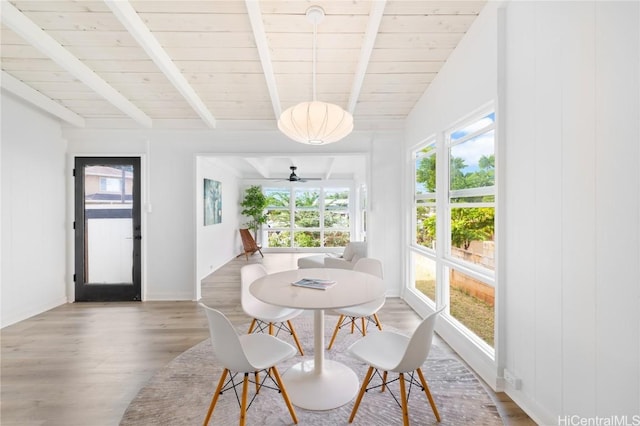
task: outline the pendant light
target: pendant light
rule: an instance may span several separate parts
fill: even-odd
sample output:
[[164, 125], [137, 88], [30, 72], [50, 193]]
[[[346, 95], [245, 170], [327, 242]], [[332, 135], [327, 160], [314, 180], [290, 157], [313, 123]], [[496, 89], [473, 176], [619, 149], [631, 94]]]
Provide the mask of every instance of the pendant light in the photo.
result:
[[313, 145], [321, 145], [336, 142], [348, 135], [353, 129], [353, 118], [351, 114], [335, 104], [317, 101], [316, 96], [316, 50], [317, 26], [323, 19], [325, 15], [324, 10], [318, 6], [311, 6], [306, 13], [307, 18], [313, 25], [313, 68], [312, 72], [313, 86], [313, 100], [309, 102], [303, 102], [289, 108], [282, 113], [278, 121], [278, 127], [285, 135], [298, 142]]

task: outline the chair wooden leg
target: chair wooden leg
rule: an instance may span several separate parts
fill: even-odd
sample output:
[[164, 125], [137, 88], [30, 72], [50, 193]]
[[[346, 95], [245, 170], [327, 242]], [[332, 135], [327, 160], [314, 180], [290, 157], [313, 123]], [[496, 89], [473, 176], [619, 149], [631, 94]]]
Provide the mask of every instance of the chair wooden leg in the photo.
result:
[[366, 336], [366, 319], [365, 317], [361, 317], [362, 333], [363, 336]]
[[370, 366], [364, 379], [363, 380], [362, 385], [353, 408], [349, 419], [349, 423], [352, 423], [354, 419], [360, 403], [366, 390], [368, 384], [374, 371], [374, 367]]
[[344, 315], [340, 315], [340, 316], [337, 323], [335, 328], [331, 339], [329, 345], [327, 349], [330, 350], [334, 342], [341, 325], [343, 322], [345, 318], [345, 316]]
[[288, 408], [294, 424], [298, 423], [297, 417], [294, 409], [291, 403], [287, 392], [283, 384], [279, 373], [276, 367], [274, 365], [270, 370], [273, 374], [277, 382], [281, 392], [284, 400]]
[[355, 319], [356, 321], [355, 317], [350, 317], [351, 321], [351, 334], [353, 334], [355, 330]]
[[248, 334], [251, 334], [255, 326], [257, 320], [254, 318], [253, 318], [248, 331]]
[[382, 328], [381, 323], [378, 317], [377, 313], [375, 313], [373, 314], [376, 325], [379, 330], [382, 331]]
[[436, 418], [439, 423], [441, 421], [440, 416], [438, 411], [434, 400], [429, 389], [428, 385], [420, 368], [418, 368], [417, 371], [420, 380], [430, 404]]
[[205, 419], [203, 425], [207, 426], [209, 422], [214, 409], [221, 391], [224, 385], [225, 380], [229, 371], [228, 369], [224, 369], [213, 397]]
[[383, 382], [381, 388], [381, 392], [384, 392], [386, 388], [387, 378], [388, 371], [384, 371], [383, 374], [383, 379], [382, 377]]
[[270, 322], [268, 326], [269, 334], [269, 335], [273, 335], [273, 323]]
[[259, 371], [255, 371], [254, 373], [256, 390], [256, 394], [258, 394], [261, 386], [260, 385]]
[[408, 408], [408, 404], [406, 390], [405, 382], [403, 373], [400, 373], [399, 376], [400, 387], [402, 404], [403, 426], [409, 426]]
[[293, 325], [289, 319], [287, 322], [287, 323], [300, 354], [301, 355], [303, 356], [304, 354], [303, 350], [299, 341], [297, 334], [294, 329]]
[[240, 417], [240, 423], [239, 421], [240, 426], [245, 426], [246, 420], [247, 401], [248, 389], [248, 373], [244, 373], [243, 385], [242, 394], [241, 408]]

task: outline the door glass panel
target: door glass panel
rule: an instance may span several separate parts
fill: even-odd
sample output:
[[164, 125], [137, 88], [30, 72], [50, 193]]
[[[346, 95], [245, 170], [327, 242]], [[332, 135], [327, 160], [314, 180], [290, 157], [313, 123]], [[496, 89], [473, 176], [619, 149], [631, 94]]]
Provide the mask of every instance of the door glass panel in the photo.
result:
[[84, 169], [84, 194], [85, 240], [85, 284], [133, 284], [133, 217], [132, 213], [133, 201], [133, 165], [86, 165]]

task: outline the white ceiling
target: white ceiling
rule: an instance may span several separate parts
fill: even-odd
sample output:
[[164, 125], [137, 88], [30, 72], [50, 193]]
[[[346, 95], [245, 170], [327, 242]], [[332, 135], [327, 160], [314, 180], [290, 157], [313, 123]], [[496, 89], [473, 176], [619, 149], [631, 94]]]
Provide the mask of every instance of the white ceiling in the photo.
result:
[[[355, 130], [398, 129], [483, 7], [486, 0], [219, 0], [177, 1], [123, 0], [112, 1], [56, 0], [42, 1], [2, 0], [1, 39], [2, 88], [61, 118], [66, 126], [87, 127], [98, 126], [156, 128], [275, 129], [279, 113], [294, 104], [312, 99], [312, 26], [304, 14], [311, 4], [321, 6], [327, 15], [317, 28], [317, 100], [335, 103], [353, 113]], [[289, 171], [286, 162], [298, 165], [299, 174], [346, 175], [353, 166], [343, 158], [314, 158], [304, 165], [301, 159], [277, 159], [259, 162], [272, 164], [273, 168], [239, 159], [238, 166], [257, 176]], [[327, 164], [317, 173], [320, 164]]]
[[351, 154], [311, 155], [297, 154], [295, 155], [263, 155], [250, 157], [242, 156], [216, 156], [209, 158], [216, 166], [225, 168], [233, 172], [241, 179], [254, 180], [270, 179], [276, 182], [284, 182], [291, 172], [289, 168], [293, 165], [297, 167], [296, 174], [301, 178], [310, 178], [326, 180], [353, 180], [357, 182], [366, 182], [367, 157], [360, 154]]

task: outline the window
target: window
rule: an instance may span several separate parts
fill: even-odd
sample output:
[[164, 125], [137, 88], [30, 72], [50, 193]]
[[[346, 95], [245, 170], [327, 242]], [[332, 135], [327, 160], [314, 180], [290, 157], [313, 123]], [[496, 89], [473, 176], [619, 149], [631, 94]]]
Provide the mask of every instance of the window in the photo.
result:
[[100, 177], [100, 192], [113, 192], [118, 193], [122, 191], [121, 185], [122, 179], [117, 178]]
[[410, 267], [413, 289], [425, 298], [426, 303], [448, 306], [448, 314], [468, 331], [469, 338], [492, 349], [494, 342], [494, 292], [495, 182], [495, 113], [491, 109], [474, 116], [449, 130], [427, 140], [413, 152], [412, 160], [414, 169], [413, 230], [410, 248]]
[[291, 198], [290, 189], [286, 188], [264, 188], [264, 192], [267, 199], [267, 238], [269, 247], [291, 247], [291, 234], [290, 230], [291, 226]]
[[344, 247], [350, 240], [349, 192], [349, 188], [334, 188], [325, 190], [324, 195], [324, 247]]
[[436, 235], [436, 155], [435, 139], [431, 139], [426, 146], [415, 153], [415, 190], [414, 201], [415, 223], [415, 243], [427, 248], [435, 249]]
[[268, 247], [291, 248], [300, 248], [345, 247], [350, 240], [351, 226], [350, 212], [352, 208], [349, 188], [341, 187], [316, 188], [298, 187], [291, 188], [263, 188], [268, 201], [267, 212], [267, 235]]
[[492, 112], [463, 127], [450, 132], [447, 138], [449, 157], [449, 167], [448, 210], [450, 243], [448, 252], [451, 256], [476, 266], [493, 270], [493, 252], [495, 200], [494, 192], [495, 170], [494, 141], [494, 128], [495, 114]]
[[298, 189], [294, 190], [295, 198], [294, 223], [294, 247], [320, 247], [320, 196], [321, 198], [320, 189], [308, 189]]

